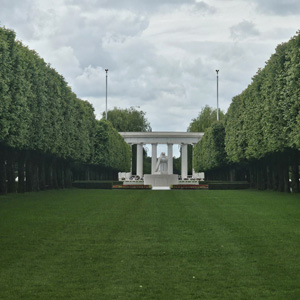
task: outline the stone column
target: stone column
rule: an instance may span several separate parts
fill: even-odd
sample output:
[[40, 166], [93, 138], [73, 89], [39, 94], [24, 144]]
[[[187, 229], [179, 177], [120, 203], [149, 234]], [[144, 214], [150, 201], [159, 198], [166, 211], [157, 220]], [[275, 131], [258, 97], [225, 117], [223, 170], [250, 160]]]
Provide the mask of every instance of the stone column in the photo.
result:
[[168, 144], [168, 172], [169, 176], [171, 174], [173, 174], [173, 144]]
[[192, 144], [192, 177], [195, 178], [194, 161], [194, 148], [195, 144]]
[[141, 143], [139, 144], [137, 144], [137, 158], [136, 175], [137, 175], [141, 177], [143, 177], [143, 144]]
[[132, 176], [133, 167], [132, 154], [132, 148], [133, 144], [129, 143], [129, 144], [131, 151], [130, 167], [130, 176]]
[[154, 174], [156, 170], [157, 158], [157, 144], [152, 144], [152, 153], [151, 168], [151, 174]]
[[187, 144], [182, 144], [181, 151], [181, 175], [182, 179], [187, 178], [188, 174], [188, 153]]

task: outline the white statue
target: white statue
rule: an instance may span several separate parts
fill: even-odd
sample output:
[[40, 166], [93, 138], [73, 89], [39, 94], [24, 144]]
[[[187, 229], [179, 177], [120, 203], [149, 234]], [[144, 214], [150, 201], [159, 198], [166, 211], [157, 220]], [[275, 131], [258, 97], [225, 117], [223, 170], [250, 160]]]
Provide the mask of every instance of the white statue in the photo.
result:
[[163, 151], [157, 161], [156, 168], [156, 173], [159, 174], [168, 174], [168, 158]]

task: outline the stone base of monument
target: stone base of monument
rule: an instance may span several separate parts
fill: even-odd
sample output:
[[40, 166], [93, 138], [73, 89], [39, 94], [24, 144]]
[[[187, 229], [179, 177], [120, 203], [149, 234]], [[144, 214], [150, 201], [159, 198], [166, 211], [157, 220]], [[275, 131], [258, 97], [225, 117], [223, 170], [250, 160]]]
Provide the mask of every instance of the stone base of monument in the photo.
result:
[[144, 175], [144, 184], [147, 185], [152, 185], [152, 187], [170, 187], [170, 185], [178, 184], [178, 175], [174, 174], [171, 175], [167, 174], [159, 174], [147, 175], [148, 174]]

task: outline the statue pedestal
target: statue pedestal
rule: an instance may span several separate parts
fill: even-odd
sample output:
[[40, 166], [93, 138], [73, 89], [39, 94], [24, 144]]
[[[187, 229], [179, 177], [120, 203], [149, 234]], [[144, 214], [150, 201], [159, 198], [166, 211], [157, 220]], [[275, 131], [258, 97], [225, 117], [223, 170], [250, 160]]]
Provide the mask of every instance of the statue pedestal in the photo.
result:
[[152, 187], [166, 186], [165, 187], [175, 184], [178, 184], [178, 175], [174, 174], [170, 175], [168, 174], [159, 174], [147, 175], [148, 174], [144, 175], [144, 184], [147, 185], [152, 185]]

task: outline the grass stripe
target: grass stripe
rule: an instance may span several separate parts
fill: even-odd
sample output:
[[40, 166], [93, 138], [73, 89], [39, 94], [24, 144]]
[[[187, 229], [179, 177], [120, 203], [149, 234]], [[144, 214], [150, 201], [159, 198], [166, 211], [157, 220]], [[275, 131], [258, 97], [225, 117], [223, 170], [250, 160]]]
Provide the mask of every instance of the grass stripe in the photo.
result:
[[300, 299], [300, 195], [288, 195], [271, 192], [243, 191], [174, 191], [66, 190], [3, 196], [0, 200], [0, 299], [224, 299]]

